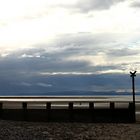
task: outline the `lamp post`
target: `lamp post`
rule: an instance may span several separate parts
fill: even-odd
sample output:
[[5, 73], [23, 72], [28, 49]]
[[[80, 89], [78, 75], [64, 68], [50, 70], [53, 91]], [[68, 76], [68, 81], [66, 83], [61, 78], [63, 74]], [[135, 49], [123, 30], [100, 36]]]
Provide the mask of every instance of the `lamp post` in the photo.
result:
[[135, 81], [136, 73], [137, 71], [132, 72], [131, 70], [130, 72], [130, 77], [132, 77], [132, 88], [133, 100], [133, 104], [134, 118], [134, 122], [136, 120], [136, 116], [135, 111], [136, 111], [135, 102]]

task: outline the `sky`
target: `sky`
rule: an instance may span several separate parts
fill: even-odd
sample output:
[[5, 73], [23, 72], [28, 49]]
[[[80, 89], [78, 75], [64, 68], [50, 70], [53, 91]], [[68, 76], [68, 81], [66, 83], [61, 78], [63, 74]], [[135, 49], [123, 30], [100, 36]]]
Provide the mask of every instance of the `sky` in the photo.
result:
[[[51, 76], [62, 76], [64, 77], [72, 75], [78, 76], [89, 75], [113, 75], [129, 74], [129, 70], [137, 70], [139, 74], [140, 56], [140, 1], [138, 0], [64, 0], [0, 0], [0, 73], [1, 83], [18, 85], [19, 84], [26, 87], [33, 85], [32, 77], [46, 77], [46, 79]], [[50, 88], [54, 85], [47, 82], [48, 81], [43, 82], [42, 79], [33, 84], [43, 87]], [[112, 85], [106, 88], [113, 88], [113, 82]], [[99, 89], [104, 86], [98, 85]], [[105, 85], [106, 80], [102, 80]]]

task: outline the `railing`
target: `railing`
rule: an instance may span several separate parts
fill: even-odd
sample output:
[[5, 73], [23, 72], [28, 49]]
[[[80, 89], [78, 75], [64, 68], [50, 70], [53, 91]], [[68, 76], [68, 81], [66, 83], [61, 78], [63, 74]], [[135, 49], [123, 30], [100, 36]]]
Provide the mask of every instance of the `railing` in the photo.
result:
[[[44, 106], [43, 110], [46, 110], [47, 116], [46, 115], [47, 120], [50, 120], [52, 115], [53, 116], [58, 115], [63, 110], [65, 105], [67, 106], [63, 114], [69, 113], [70, 119], [71, 120], [73, 120], [74, 116], [77, 116], [74, 114], [81, 114], [81, 112], [83, 112], [82, 116], [86, 116], [85, 112], [86, 113], [91, 115], [92, 120], [99, 120], [97, 119], [103, 116], [102, 120], [109, 116], [110, 120], [113, 120], [115, 117], [117, 121], [119, 117], [119, 120], [123, 118], [122, 122], [126, 120], [128, 120], [128, 122], [133, 122], [135, 121], [134, 114], [134, 105], [132, 101], [129, 98], [125, 100], [116, 100], [115, 98], [111, 100], [107, 98], [103, 97], [83, 96], [43, 96], [45, 97], [39, 96], [23, 96], [25, 97], [17, 96], [8, 97], [1, 96], [0, 99], [0, 114], [1, 118], [2, 118], [7, 110], [8, 113], [12, 106], [16, 107], [15, 108], [11, 108], [15, 110], [17, 106], [21, 106], [20, 110], [22, 114], [24, 120], [28, 120], [28, 117], [31, 111], [36, 110], [39, 102], [41, 104], [40, 109], [41, 110]], [[98, 108], [94, 105], [105, 104], [103, 103], [108, 104], [108, 107], [104, 108], [104, 105], [99, 108]], [[116, 107], [116, 104], [127, 104], [127, 107]], [[29, 108], [30, 104], [35, 104], [34, 109]], [[5, 103], [10, 105], [10, 107], [5, 107]], [[62, 106], [58, 108], [57, 105], [61, 105], [62, 103]], [[75, 105], [79, 104], [78, 109]], [[17, 102], [18, 104], [19, 105], [14, 106]], [[140, 103], [139, 101], [136, 101], [136, 103]], [[62, 110], [59, 112], [58, 114], [58, 110]], [[81, 117], [77, 115], [79, 118]], [[40, 115], [40, 113], [37, 114]]]

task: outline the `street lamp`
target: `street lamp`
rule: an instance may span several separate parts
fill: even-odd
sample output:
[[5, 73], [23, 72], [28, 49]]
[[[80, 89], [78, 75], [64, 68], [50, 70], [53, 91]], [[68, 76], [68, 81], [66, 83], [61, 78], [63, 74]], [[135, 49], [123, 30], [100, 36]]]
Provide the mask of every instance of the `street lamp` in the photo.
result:
[[130, 77], [132, 77], [132, 86], [133, 100], [133, 108], [134, 114], [134, 118], [136, 121], [136, 117], [135, 110], [136, 112], [135, 101], [135, 81], [136, 73], [137, 71], [132, 72], [131, 70], [130, 72]]

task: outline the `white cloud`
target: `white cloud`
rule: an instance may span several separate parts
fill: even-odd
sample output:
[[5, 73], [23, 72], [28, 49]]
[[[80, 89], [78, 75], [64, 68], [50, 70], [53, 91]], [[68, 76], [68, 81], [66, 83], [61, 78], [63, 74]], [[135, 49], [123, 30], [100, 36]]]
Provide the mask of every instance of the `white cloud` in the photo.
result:
[[[94, 0], [92, 1], [93, 5], [98, 3], [102, 3], [102, 6], [111, 5], [115, 5], [108, 10], [90, 13], [86, 15], [81, 13], [71, 13], [71, 9], [66, 9], [65, 5], [76, 5], [79, 1], [74, 0], [70, 2], [64, 0], [54, 1], [48, 1], [42, 0], [41, 2], [38, 0], [21, 1], [15, 0], [11, 2], [10, 0], [5, 1], [0, 1], [0, 17], [1, 21], [0, 34], [0, 48], [10, 48], [14, 49], [21, 48], [28, 48], [33, 44], [37, 44], [47, 42], [49, 42], [57, 36], [57, 35], [69, 33], [85, 32], [100, 33], [106, 32], [115, 33], [124, 33], [124, 32], [129, 34], [137, 31], [137, 28], [139, 28], [140, 22], [138, 19], [140, 13], [135, 11], [128, 6], [127, 1], [118, 4], [117, 5], [112, 4], [117, 2], [112, 0], [110, 1], [104, 1], [104, 3]], [[84, 0], [81, 3], [83, 2], [91, 5], [91, 0], [88, 1]], [[80, 5], [86, 6], [84, 3]], [[92, 16], [89, 15], [92, 14]]]
[[52, 87], [52, 85], [51, 84], [41, 83], [37, 83], [36, 85], [43, 87]]
[[55, 75], [53, 76], [58, 75], [91, 75], [95, 73], [91, 72], [42, 72], [38, 74], [46, 76], [49, 75], [47, 76], [53, 75], [51, 76]]
[[31, 84], [26, 82], [22, 82], [21, 84], [20, 82], [20, 85], [29, 87], [33, 85]]

